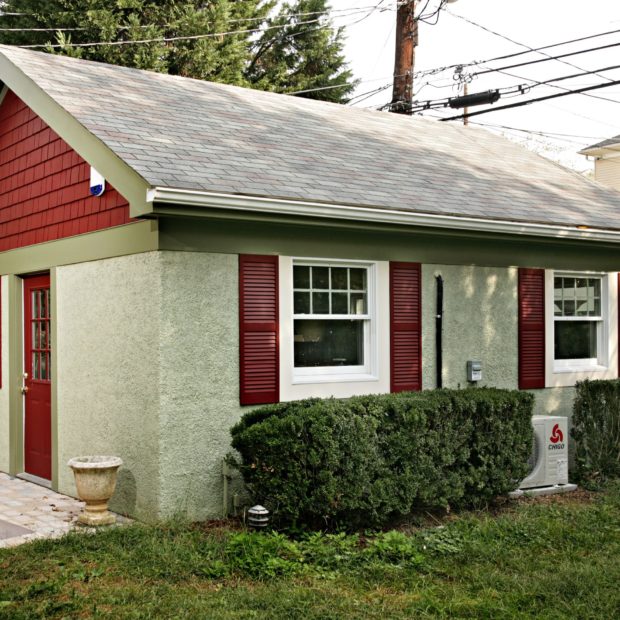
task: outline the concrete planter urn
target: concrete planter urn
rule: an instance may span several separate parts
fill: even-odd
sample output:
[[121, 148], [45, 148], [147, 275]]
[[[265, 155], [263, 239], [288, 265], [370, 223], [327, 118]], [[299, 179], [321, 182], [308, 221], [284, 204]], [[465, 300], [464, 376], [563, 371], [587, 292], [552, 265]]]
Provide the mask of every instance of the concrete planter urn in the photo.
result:
[[79, 499], [85, 501], [86, 505], [78, 518], [79, 523], [92, 526], [107, 525], [115, 523], [116, 517], [108, 511], [108, 503], [114, 492], [116, 484], [117, 470], [122, 465], [122, 461], [119, 457], [111, 456], [84, 456], [72, 458], [67, 465], [73, 469]]

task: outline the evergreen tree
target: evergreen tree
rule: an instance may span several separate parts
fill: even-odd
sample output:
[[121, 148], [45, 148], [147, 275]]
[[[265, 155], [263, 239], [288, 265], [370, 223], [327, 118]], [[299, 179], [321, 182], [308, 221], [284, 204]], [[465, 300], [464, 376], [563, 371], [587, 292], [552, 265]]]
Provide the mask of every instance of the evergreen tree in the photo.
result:
[[[340, 87], [306, 94], [317, 98], [343, 102], [355, 86], [343, 55], [342, 31], [335, 31], [321, 13], [327, 11], [326, 0], [301, 0], [278, 8], [277, 0], [11, 0], [0, 1], [0, 26], [14, 31], [0, 31], [0, 43], [16, 45], [48, 45], [47, 51], [114, 64], [282, 92], [289, 92], [327, 86]], [[120, 44], [80, 47], [71, 47], [71, 43], [115, 42]], [[257, 37], [256, 29], [263, 29]]]
[[246, 72], [247, 77], [256, 88], [280, 92], [313, 91], [302, 94], [306, 97], [343, 103], [356, 86], [351, 71], [347, 69], [343, 51], [343, 29], [334, 30], [328, 26], [329, 20], [325, 17], [314, 24], [310, 23], [328, 12], [327, 0], [298, 0], [293, 4], [284, 4], [279, 14], [273, 21], [273, 26], [279, 27], [263, 32], [253, 49], [253, 56]]

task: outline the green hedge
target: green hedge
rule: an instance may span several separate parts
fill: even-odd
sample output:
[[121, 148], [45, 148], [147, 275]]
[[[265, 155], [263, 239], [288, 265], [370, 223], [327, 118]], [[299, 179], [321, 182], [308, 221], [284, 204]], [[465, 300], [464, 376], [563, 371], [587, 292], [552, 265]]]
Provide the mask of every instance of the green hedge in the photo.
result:
[[261, 407], [245, 415], [232, 430], [232, 444], [242, 457], [238, 466], [255, 501], [265, 504], [272, 512], [278, 524], [317, 528], [350, 528], [382, 526], [397, 516], [409, 514], [416, 507], [437, 507], [479, 503], [511, 490], [527, 473], [532, 441], [531, 419], [533, 396], [524, 392], [477, 388], [464, 390], [443, 390], [337, 399], [312, 399]]
[[576, 442], [576, 475], [582, 481], [602, 482], [608, 479], [620, 477], [620, 380], [586, 380], [576, 384], [576, 395], [574, 403], [571, 433]]

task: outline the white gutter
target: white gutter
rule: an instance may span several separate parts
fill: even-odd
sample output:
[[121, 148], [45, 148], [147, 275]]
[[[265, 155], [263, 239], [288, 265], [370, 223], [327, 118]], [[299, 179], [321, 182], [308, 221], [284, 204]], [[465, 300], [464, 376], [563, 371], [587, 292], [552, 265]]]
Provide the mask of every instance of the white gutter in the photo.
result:
[[396, 210], [301, 201], [213, 193], [202, 191], [155, 187], [147, 191], [147, 202], [154, 203], [183, 205], [193, 207], [259, 212], [274, 215], [287, 215], [348, 220], [375, 223], [415, 226], [517, 235], [522, 235], [574, 240], [604, 241], [610, 243], [620, 243], [620, 230], [617, 231], [585, 227], [552, 225], [422, 213], [408, 212]]

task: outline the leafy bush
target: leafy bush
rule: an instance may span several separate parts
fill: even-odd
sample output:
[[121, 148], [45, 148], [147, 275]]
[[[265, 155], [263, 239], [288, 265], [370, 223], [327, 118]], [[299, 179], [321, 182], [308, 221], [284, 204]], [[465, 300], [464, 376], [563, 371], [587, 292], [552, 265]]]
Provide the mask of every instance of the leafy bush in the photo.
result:
[[373, 527], [384, 525], [396, 516], [409, 514], [416, 506], [445, 507], [451, 505], [480, 503], [513, 489], [526, 474], [532, 439], [531, 418], [534, 396], [524, 392], [478, 388], [465, 390], [449, 390], [357, 397], [349, 399], [311, 399], [262, 407], [249, 413], [232, 429], [233, 447], [240, 453], [242, 461], [238, 466], [254, 498], [268, 507], [279, 525], [319, 529]]
[[576, 395], [574, 403], [571, 435], [576, 441], [576, 472], [579, 479], [584, 482], [588, 481], [596, 483], [612, 478], [620, 478], [620, 380], [586, 380], [576, 384]]

